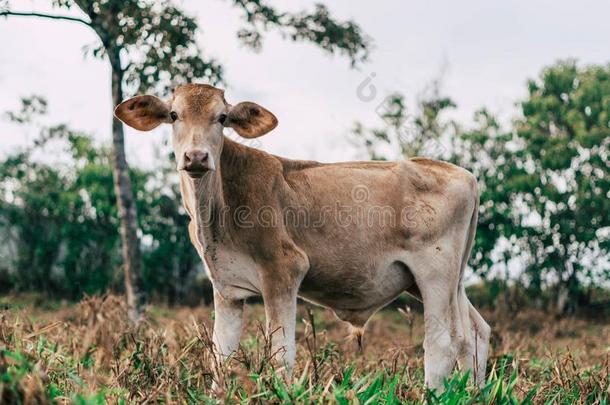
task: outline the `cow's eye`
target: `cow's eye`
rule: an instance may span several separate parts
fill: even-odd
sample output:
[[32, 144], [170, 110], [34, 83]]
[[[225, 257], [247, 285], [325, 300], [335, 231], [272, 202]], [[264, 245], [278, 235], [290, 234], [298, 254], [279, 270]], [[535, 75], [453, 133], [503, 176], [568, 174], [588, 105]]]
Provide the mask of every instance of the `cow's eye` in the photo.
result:
[[227, 117], [227, 115], [225, 114], [220, 114], [218, 118], [218, 122], [222, 124], [224, 124]]
[[170, 117], [172, 121], [176, 121], [178, 119], [178, 115], [175, 111], [171, 111], [170, 113]]

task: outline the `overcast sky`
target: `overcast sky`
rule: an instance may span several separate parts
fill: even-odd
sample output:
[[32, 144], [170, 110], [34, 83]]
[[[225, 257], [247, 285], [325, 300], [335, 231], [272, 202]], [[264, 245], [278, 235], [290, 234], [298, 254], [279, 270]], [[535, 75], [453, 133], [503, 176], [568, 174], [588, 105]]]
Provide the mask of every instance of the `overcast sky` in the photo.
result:
[[[239, 45], [235, 33], [240, 25], [240, 13], [223, 0], [185, 0], [180, 2], [187, 12], [197, 17], [200, 25], [199, 44], [206, 54], [214, 57], [225, 66], [226, 97], [229, 102], [254, 101], [273, 111], [279, 119], [279, 127], [263, 138], [261, 148], [284, 156], [329, 161], [356, 158], [357, 154], [348, 141], [347, 135], [355, 120], [371, 126], [380, 124], [375, 109], [391, 91], [402, 91], [412, 103], [428, 82], [442, 74], [445, 93], [457, 101], [458, 109], [452, 114], [467, 125], [475, 110], [484, 106], [506, 118], [514, 114], [514, 102], [524, 97], [526, 79], [535, 77], [541, 68], [563, 58], [574, 57], [582, 64], [607, 63], [610, 59], [610, 23], [610, 2], [550, 0], [497, 2], [483, 1], [378, 1], [324, 0], [336, 18], [355, 20], [374, 41], [370, 61], [356, 70], [350, 69], [348, 60], [327, 55], [312, 45], [291, 43], [272, 33], [267, 35], [262, 52], [255, 53]], [[100, 141], [110, 141], [110, 94], [108, 62], [83, 57], [82, 46], [95, 43], [96, 38], [86, 27], [71, 22], [12, 17], [0, 20], [0, 112], [17, 109], [21, 96], [40, 94], [49, 99], [49, 123], [63, 122], [92, 134]], [[147, 165], [151, 162], [152, 146], [169, 139], [166, 127], [147, 133], [127, 130], [128, 159], [131, 163]], [[29, 134], [0, 118], [0, 154], [28, 141]], [[49, 11], [48, 1], [12, 0], [12, 9], [22, 11]], [[367, 103], [356, 96], [358, 86], [372, 74], [377, 96]], [[314, 6], [306, 1], [269, 1], [281, 9], [298, 10]]]

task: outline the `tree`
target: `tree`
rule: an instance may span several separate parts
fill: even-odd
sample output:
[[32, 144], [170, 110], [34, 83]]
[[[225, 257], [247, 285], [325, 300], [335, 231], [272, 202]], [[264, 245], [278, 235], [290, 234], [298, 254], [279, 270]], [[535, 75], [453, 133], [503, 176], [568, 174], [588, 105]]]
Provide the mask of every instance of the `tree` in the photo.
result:
[[365, 128], [360, 122], [356, 123], [351, 135], [356, 144], [364, 149], [369, 157], [374, 160], [386, 160], [390, 158], [407, 158], [421, 155], [437, 157], [445, 152], [445, 148], [442, 144], [442, 137], [452, 130], [455, 125], [452, 121], [444, 121], [441, 116], [447, 110], [455, 107], [455, 103], [449, 98], [440, 94], [440, 80], [435, 80], [419, 95], [416, 109], [413, 114], [408, 111], [405, 96], [398, 92], [391, 94], [385, 98], [376, 111], [383, 122], [383, 126], [378, 128]]
[[[35, 291], [51, 297], [77, 300], [84, 295], [104, 292], [117, 281], [112, 272], [120, 263], [118, 226], [119, 222], [114, 191], [110, 147], [95, 145], [89, 136], [61, 124], [50, 126], [39, 125], [39, 116], [45, 115], [46, 101], [38, 96], [23, 99], [21, 111], [7, 113], [8, 118], [15, 123], [38, 131], [38, 135], [32, 144], [9, 155], [0, 164], [0, 240], [3, 246], [0, 250], [1, 290]], [[149, 171], [133, 168], [130, 172], [139, 213], [139, 228], [143, 233], [142, 254], [144, 266], [144, 287], [148, 296], [166, 300], [168, 304], [200, 302], [202, 298], [211, 299], [211, 292], [206, 296], [205, 284], [199, 275], [203, 274], [200, 260], [185, 231], [189, 220], [181, 202], [178, 182], [175, 173], [175, 164], [166, 156], [159, 157], [155, 170]], [[37, 157], [55, 155], [54, 161], [42, 160]]]
[[582, 290], [583, 283], [590, 285], [601, 279], [608, 280], [610, 255], [610, 164], [609, 159], [610, 137], [610, 65], [579, 68], [574, 60], [560, 62], [543, 70], [538, 80], [528, 82], [528, 97], [521, 105], [522, 117], [515, 121], [515, 130], [526, 146], [524, 164], [532, 168], [524, 201], [536, 221], [526, 236], [531, 251], [531, 262], [527, 269], [528, 273], [551, 280], [557, 286], [557, 311], [564, 312], [588, 303], [590, 296]]
[[484, 272], [502, 261], [507, 272], [509, 258], [521, 256], [525, 266], [521, 278], [532, 298], [540, 299], [544, 292], [552, 291], [555, 308], [560, 314], [590, 302], [591, 287], [600, 281], [609, 279], [610, 223], [610, 205], [609, 201], [610, 179], [608, 156], [610, 141], [610, 67], [594, 66], [580, 69], [574, 61], [563, 61], [544, 69], [538, 80], [528, 81], [528, 98], [519, 104], [521, 115], [514, 120], [511, 131], [502, 131], [493, 117], [483, 109], [477, 116], [478, 128], [462, 132], [452, 157], [455, 162], [473, 171], [480, 181], [482, 207], [472, 263]]
[[452, 145], [450, 161], [471, 171], [479, 181], [480, 209], [476, 237], [469, 263], [478, 275], [489, 281], [489, 292], [498, 312], [517, 309], [518, 301], [512, 294], [515, 290], [510, 283], [518, 280], [521, 285], [520, 274], [510, 274], [511, 259], [528, 253], [528, 248], [525, 242], [526, 228], [522, 225], [528, 214], [523, 207], [523, 193], [528, 191], [530, 174], [523, 165], [524, 151], [514, 132], [504, 130], [493, 115], [484, 108], [474, 114], [475, 127], [468, 130], [460, 129]]
[[[200, 78], [215, 83], [222, 80], [222, 67], [212, 59], [203, 59], [194, 38], [198, 27], [196, 20], [187, 16], [169, 1], [132, 0], [51, 0], [54, 6], [65, 9], [78, 8], [84, 17], [57, 15], [32, 12], [0, 11], [0, 16], [27, 16], [77, 22], [93, 30], [101, 41], [89, 49], [91, 56], [108, 59], [111, 67], [111, 84], [113, 105], [117, 105], [123, 100], [125, 92], [144, 91], [165, 92], [170, 86]], [[346, 55], [354, 64], [367, 58], [369, 41], [354, 22], [338, 22], [331, 17], [326, 7], [318, 4], [313, 12], [282, 13], [260, 0], [235, 0], [232, 5], [244, 12], [246, 26], [237, 33], [243, 43], [258, 50], [262, 43], [262, 33], [270, 28], [280, 29], [284, 36], [294, 41], [307, 41], [319, 46], [326, 52]], [[119, 213], [125, 286], [130, 318], [134, 323], [138, 320], [145, 302], [143, 287], [141, 256], [137, 230], [137, 213], [132, 184], [125, 155], [123, 127], [119, 120], [112, 119], [112, 153], [114, 185]]]
[[[0, 173], [0, 187], [4, 192], [0, 204], [0, 228], [5, 244], [14, 254], [7, 254], [6, 263], [12, 279], [12, 289], [19, 291], [37, 291], [49, 296], [73, 299], [80, 297], [84, 293], [96, 293], [109, 285], [113, 278], [112, 269], [116, 267], [119, 257], [115, 253], [118, 242], [117, 226], [117, 212], [112, 185], [112, 175], [109, 149], [94, 149], [90, 138], [60, 124], [48, 127], [38, 127], [39, 134], [34, 143], [18, 153], [11, 154], [2, 163]], [[46, 102], [39, 97], [23, 99], [21, 112], [7, 114], [10, 120], [21, 125], [37, 126], [37, 116], [45, 114]], [[42, 162], [36, 159], [36, 155], [48, 156], [49, 143], [62, 147], [70, 158], [71, 164], [61, 164], [57, 162]]]

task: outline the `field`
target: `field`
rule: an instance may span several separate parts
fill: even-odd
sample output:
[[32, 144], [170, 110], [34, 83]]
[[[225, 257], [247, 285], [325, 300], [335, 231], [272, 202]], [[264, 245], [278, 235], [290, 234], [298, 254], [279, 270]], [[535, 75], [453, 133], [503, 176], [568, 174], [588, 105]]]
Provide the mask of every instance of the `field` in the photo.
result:
[[[252, 305], [246, 310], [247, 324], [239, 353], [226, 365], [213, 364], [210, 340], [213, 311], [209, 307], [172, 309], [156, 306], [150, 308], [148, 318], [135, 330], [128, 326], [122, 301], [114, 296], [90, 297], [76, 305], [40, 303], [34, 306], [30, 301], [4, 296], [0, 316], [0, 403], [73, 403], [86, 404], [111, 403], [414, 403], [425, 401], [432, 403], [608, 403], [610, 363], [610, 325], [607, 320], [587, 320], [576, 318], [556, 318], [531, 310], [512, 316], [484, 314], [493, 328], [488, 384], [480, 390], [470, 385], [466, 375], [456, 372], [442, 394], [426, 391], [423, 385], [422, 315], [414, 311], [383, 310], [372, 318], [368, 326], [362, 352], [354, 341], [347, 339], [347, 328], [328, 311], [301, 304], [299, 310], [297, 364], [289, 383], [274, 371], [266, 341], [262, 336], [263, 312], [261, 305]], [[213, 391], [211, 384], [215, 370], [223, 376]]]

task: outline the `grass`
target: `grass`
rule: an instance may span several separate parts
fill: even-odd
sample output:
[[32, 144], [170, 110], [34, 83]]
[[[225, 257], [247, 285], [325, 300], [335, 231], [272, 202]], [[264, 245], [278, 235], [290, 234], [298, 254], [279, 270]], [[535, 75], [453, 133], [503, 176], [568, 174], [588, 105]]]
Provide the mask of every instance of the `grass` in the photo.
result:
[[[21, 301], [13, 306], [5, 297], [0, 315], [0, 402], [32, 404], [57, 403], [93, 404], [114, 403], [284, 403], [388, 404], [403, 403], [463, 404], [564, 403], [607, 404], [609, 395], [610, 353], [610, 326], [607, 321], [597, 322], [574, 318], [552, 319], [541, 312], [529, 311], [509, 317], [487, 315], [494, 330], [487, 383], [481, 390], [473, 387], [467, 374], [456, 371], [447, 382], [443, 393], [427, 391], [423, 385], [422, 315], [412, 312], [382, 311], [372, 319], [365, 334], [364, 351], [359, 354], [356, 343], [344, 339], [348, 329], [327, 311], [300, 305], [299, 312], [297, 364], [291, 381], [286, 381], [277, 373], [269, 359], [268, 343], [261, 332], [262, 308], [257, 305], [247, 311], [248, 320], [239, 352], [226, 364], [214, 365], [210, 340], [212, 317], [211, 308], [151, 308], [148, 319], [135, 329], [128, 326], [122, 301], [114, 296], [88, 298], [77, 305], [34, 307]], [[212, 390], [212, 376], [218, 371], [222, 377]]]

